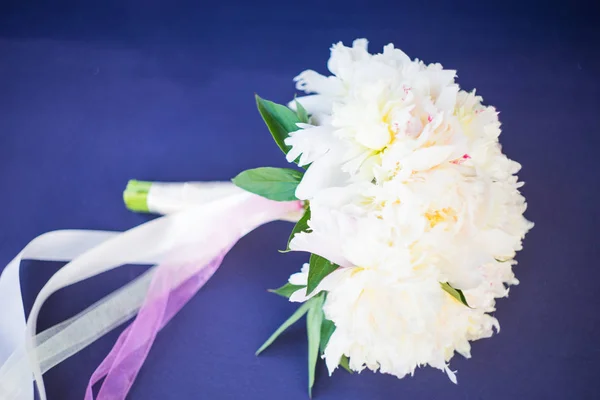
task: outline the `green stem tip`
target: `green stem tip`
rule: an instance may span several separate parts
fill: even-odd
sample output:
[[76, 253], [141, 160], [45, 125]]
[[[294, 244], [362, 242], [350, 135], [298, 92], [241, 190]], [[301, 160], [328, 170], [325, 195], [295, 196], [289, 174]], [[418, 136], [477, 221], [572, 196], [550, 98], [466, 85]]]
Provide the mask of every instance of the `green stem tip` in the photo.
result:
[[146, 181], [130, 180], [127, 185], [126, 189], [123, 193], [123, 199], [126, 206], [129, 210], [136, 212], [149, 212], [147, 201], [148, 194], [153, 182]]

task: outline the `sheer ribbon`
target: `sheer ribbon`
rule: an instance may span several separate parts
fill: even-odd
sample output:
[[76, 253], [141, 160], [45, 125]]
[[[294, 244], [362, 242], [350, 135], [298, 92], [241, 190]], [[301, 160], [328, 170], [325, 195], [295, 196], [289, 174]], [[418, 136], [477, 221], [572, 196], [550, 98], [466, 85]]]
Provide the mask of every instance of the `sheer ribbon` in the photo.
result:
[[[105, 232], [71, 231], [59, 240], [60, 232], [53, 232], [36, 238], [4, 271], [0, 279], [0, 292], [2, 304], [17, 304], [6, 314], [1, 316], [0, 333], [0, 394], [3, 399], [33, 399], [32, 376], [35, 380], [41, 400], [46, 398], [42, 374], [55, 365], [85, 347], [104, 334], [134, 316], [143, 302], [144, 306], [135, 322], [121, 336], [110, 355], [97, 370], [91, 380], [86, 396], [91, 396], [91, 385], [106, 374], [104, 386], [100, 389], [99, 398], [124, 398], [145, 358], [157, 332], [210, 277], [229, 248], [241, 237], [258, 226], [276, 219], [297, 219], [300, 202], [273, 202], [242, 191], [229, 189], [221, 196], [208, 196], [205, 204], [194, 205], [175, 213], [146, 223], [123, 233]], [[62, 288], [127, 263], [150, 263], [159, 265], [76, 316], [35, 336], [37, 317], [41, 307], [49, 296]], [[18, 278], [18, 267], [21, 258], [70, 261], [53, 276], [39, 293], [25, 327], [25, 322]]]

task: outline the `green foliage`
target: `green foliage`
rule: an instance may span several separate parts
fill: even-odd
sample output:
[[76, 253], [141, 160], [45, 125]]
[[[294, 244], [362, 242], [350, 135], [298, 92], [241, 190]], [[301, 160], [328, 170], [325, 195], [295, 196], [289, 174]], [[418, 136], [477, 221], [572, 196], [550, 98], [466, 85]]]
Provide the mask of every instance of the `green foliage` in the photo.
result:
[[315, 254], [311, 254], [309, 264], [309, 271], [307, 287], [307, 295], [310, 295], [324, 278], [331, 273], [336, 270], [339, 266], [322, 257]]
[[295, 292], [300, 289], [304, 288], [305, 286], [289, 284], [289, 282], [277, 289], [271, 289], [268, 291], [279, 295], [283, 297], [288, 298]]
[[282, 151], [287, 154], [290, 148], [284, 141], [288, 137], [290, 132], [293, 132], [299, 129], [295, 124], [302, 122], [301, 118], [288, 107], [263, 99], [257, 95], [255, 95], [257, 107], [273, 138]]
[[247, 191], [275, 201], [286, 201], [297, 200], [295, 194], [295, 190], [302, 178], [303, 172], [291, 169], [284, 168], [262, 167], [243, 171], [231, 180], [235, 185]]
[[452, 286], [447, 283], [440, 283], [444, 291], [448, 293], [457, 300], [466, 306], [470, 308], [471, 308], [467, 302], [465, 297], [462, 291], [458, 289], [453, 288]]

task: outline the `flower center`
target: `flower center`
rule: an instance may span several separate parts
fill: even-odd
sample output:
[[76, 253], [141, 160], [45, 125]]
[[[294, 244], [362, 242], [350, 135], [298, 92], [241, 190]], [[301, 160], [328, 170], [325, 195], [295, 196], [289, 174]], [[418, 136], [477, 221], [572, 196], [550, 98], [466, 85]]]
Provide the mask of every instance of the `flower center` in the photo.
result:
[[440, 223], [450, 221], [456, 222], [458, 218], [457, 219], [456, 213], [453, 209], [449, 208], [442, 208], [442, 209], [429, 212], [425, 213], [425, 218], [428, 220], [430, 228], [432, 228]]

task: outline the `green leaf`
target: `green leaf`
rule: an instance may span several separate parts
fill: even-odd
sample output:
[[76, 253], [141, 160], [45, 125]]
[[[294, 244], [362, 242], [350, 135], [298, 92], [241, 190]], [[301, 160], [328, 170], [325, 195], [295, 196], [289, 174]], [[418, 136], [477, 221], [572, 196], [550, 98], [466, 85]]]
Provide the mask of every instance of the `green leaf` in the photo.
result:
[[349, 359], [347, 356], [343, 355], [341, 358], [340, 363], [339, 365], [345, 369], [347, 371], [352, 374], [354, 371], [351, 370], [349, 366]]
[[312, 298], [304, 303], [293, 313], [291, 317], [286, 320], [265, 342], [256, 352], [255, 354], [258, 355], [271, 345], [277, 338], [277, 337], [293, 324], [299, 320], [303, 315], [307, 313], [312, 306], [315, 301], [315, 298]]
[[302, 122], [298, 115], [286, 106], [274, 103], [263, 99], [256, 95], [256, 99], [257, 107], [273, 138], [282, 151], [287, 154], [290, 148], [284, 142], [291, 132], [297, 131], [299, 129], [296, 125], [296, 123]]
[[339, 266], [322, 257], [315, 254], [311, 254], [309, 264], [309, 272], [307, 286], [307, 295], [310, 295], [324, 278], [331, 273], [336, 270]]
[[471, 308], [467, 302], [465, 297], [462, 291], [458, 289], [453, 288], [452, 286], [447, 283], [440, 283], [444, 291], [448, 293], [457, 300], [466, 306], [470, 308]]
[[[334, 323], [330, 320], [329, 320], [324, 317], [321, 327], [320, 352], [323, 354], [332, 335], [336, 328]], [[353, 373], [353, 372], [349, 367], [349, 362], [348, 357], [342, 356], [340, 360], [339, 365], [348, 371], [348, 372]]]
[[281, 168], [264, 167], [243, 171], [231, 180], [235, 185], [247, 191], [275, 201], [287, 201], [296, 200], [295, 191], [303, 175], [303, 172], [291, 169]]
[[322, 308], [324, 299], [324, 295], [320, 295], [313, 297], [314, 301], [308, 311], [307, 318], [308, 353], [308, 387], [309, 397], [312, 397], [312, 388], [314, 384], [316, 364], [319, 356], [319, 345], [321, 334], [321, 326], [324, 316]]
[[324, 317], [321, 327], [320, 352], [323, 353], [328, 343], [331, 336], [335, 330], [336, 329], [335, 325], [332, 321], [325, 318]]
[[297, 222], [292, 231], [289, 237], [287, 245], [287, 250], [289, 250], [289, 245], [291, 241], [296, 234], [301, 232], [305, 232], [309, 230], [308, 222], [310, 219], [311, 215], [310, 208], [307, 208], [305, 212], [298, 222]]
[[309, 119], [308, 114], [306, 110], [302, 105], [302, 104], [295, 99], [296, 111], [298, 117], [302, 123], [308, 123]]
[[270, 289], [268, 290], [269, 292], [277, 294], [283, 297], [288, 298], [295, 292], [305, 287], [306, 286], [300, 285], [294, 285], [288, 282], [283, 286], [277, 289]]

